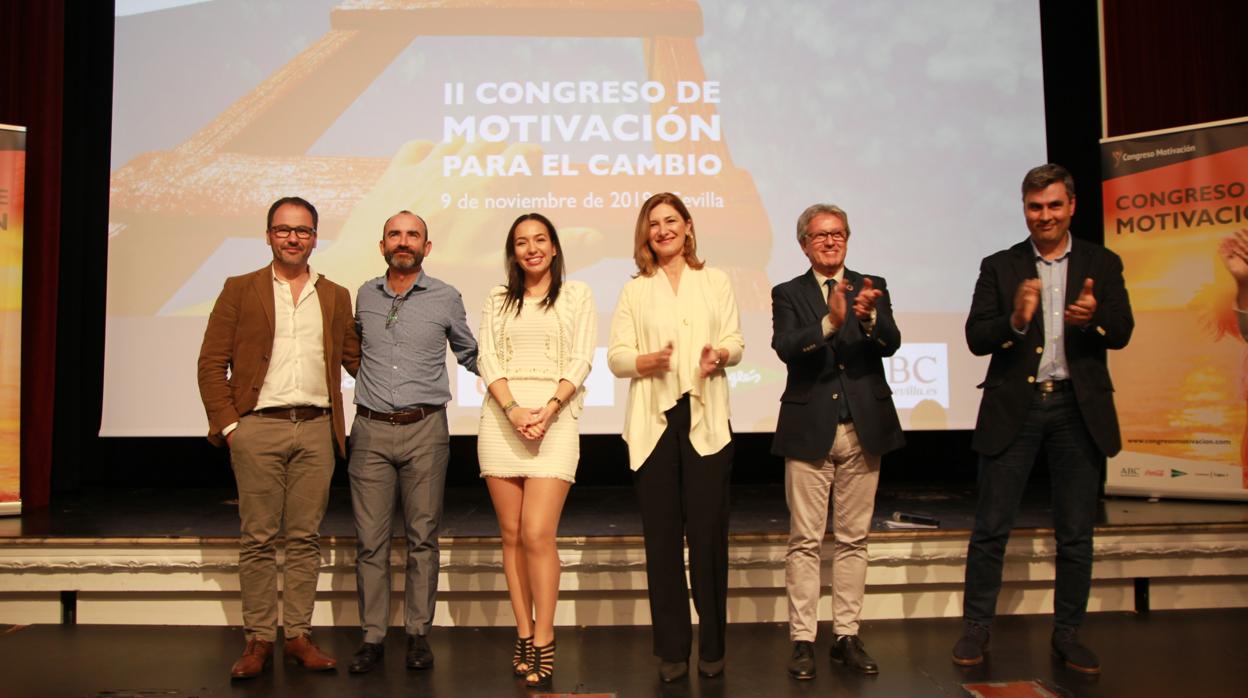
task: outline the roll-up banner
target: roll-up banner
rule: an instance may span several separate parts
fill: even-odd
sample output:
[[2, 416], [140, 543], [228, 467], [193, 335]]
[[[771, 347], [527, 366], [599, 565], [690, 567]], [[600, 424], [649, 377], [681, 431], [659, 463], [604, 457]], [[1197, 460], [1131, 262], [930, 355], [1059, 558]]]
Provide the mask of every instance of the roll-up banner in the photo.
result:
[[1129, 347], [1109, 355], [1124, 449], [1108, 462], [1106, 493], [1142, 496], [1248, 500], [1248, 142], [1248, 117], [1234, 120], [1103, 140], [1101, 145], [1106, 245], [1122, 257], [1136, 325]]
[[0, 124], [0, 514], [19, 514], [21, 509], [20, 488], [20, 403], [22, 271], [26, 128]]

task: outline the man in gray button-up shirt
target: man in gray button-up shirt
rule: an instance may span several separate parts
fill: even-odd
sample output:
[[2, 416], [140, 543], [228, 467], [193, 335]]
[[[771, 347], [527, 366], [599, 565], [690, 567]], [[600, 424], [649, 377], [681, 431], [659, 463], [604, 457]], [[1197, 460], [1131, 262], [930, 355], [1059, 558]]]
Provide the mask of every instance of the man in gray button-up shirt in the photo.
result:
[[406, 665], [413, 669], [428, 669], [434, 662], [426, 637], [432, 624], [439, 567], [438, 533], [449, 454], [449, 435], [445, 407], [451, 396], [446, 366], [446, 350], [448, 342], [459, 364], [476, 373], [477, 345], [469, 329], [461, 296], [456, 289], [425, 274], [421, 264], [432, 248], [425, 220], [405, 210], [387, 219], [379, 247], [388, 265], [386, 274], [362, 284], [356, 296], [356, 321], [361, 339], [361, 362], [355, 393], [357, 415], [352, 428], [349, 468], [357, 543], [357, 585], [364, 642], [349, 667], [354, 674], [370, 671], [381, 661], [390, 608], [389, 554], [396, 488], [402, 502], [407, 543], [405, 628], [407, 635]]

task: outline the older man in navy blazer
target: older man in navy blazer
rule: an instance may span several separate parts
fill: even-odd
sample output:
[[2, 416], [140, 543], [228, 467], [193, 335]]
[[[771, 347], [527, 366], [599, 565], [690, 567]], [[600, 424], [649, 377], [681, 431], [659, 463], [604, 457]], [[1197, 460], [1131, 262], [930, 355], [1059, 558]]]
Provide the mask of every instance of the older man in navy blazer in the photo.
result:
[[957, 665], [972, 666], [982, 662], [1001, 584], [1004, 552], [1018, 506], [1037, 454], [1044, 450], [1050, 473], [1057, 552], [1052, 650], [1070, 668], [1093, 675], [1101, 670], [1096, 654], [1079, 642], [1076, 632], [1083, 620], [1091, 584], [1093, 530], [1103, 459], [1120, 451], [1121, 444], [1106, 351], [1125, 347], [1133, 331], [1133, 320], [1120, 258], [1104, 247], [1072, 238], [1069, 230], [1076, 203], [1073, 178], [1064, 168], [1050, 163], [1030, 170], [1022, 182], [1023, 209], [1031, 238], [983, 259], [965, 329], [971, 353], [991, 356], [972, 445], [979, 454], [978, 503], [967, 559], [964, 601], [964, 633], [953, 649], [952, 658]]
[[786, 497], [791, 513], [790, 534], [786, 556], [786, 587], [789, 599], [790, 635], [795, 647], [787, 671], [796, 679], [814, 678], [814, 651], [820, 584], [820, 553], [828, 522], [828, 505], [831, 497], [834, 545], [833, 578], [833, 660], [863, 673], [878, 674], [878, 667], [857, 636], [867, 565], [867, 539], [873, 511], [881, 456], [904, 445], [904, 437], [883, 370], [882, 359], [895, 353], [901, 342], [884, 278], [849, 271], [844, 266], [850, 229], [846, 212], [834, 205], [816, 204], [802, 213], [797, 224], [797, 240], [811, 263], [811, 270], [773, 288], [773, 348], [789, 370], [771, 452], [785, 458]]

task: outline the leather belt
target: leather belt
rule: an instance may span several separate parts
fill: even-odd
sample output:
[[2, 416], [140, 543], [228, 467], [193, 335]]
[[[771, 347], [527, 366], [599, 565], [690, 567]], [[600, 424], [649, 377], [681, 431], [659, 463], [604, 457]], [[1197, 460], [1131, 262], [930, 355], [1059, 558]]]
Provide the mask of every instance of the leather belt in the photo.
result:
[[445, 405], [425, 406], [418, 406], [409, 410], [392, 413], [376, 412], [362, 406], [356, 405], [356, 414], [365, 418], [395, 425], [402, 425], [416, 423], [429, 416], [445, 409]]
[[1035, 389], [1042, 393], [1052, 393], [1070, 390], [1072, 387], [1070, 380], [1046, 380], [1044, 381], [1039, 381], [1035, 383]]
[[331, 414], [331, 408], [308, 406], [298, 406], [296, 407], [275, 407], [253, 410], [252, 413], [265, 418], [288, 420], [292, 422], [306, 421]]

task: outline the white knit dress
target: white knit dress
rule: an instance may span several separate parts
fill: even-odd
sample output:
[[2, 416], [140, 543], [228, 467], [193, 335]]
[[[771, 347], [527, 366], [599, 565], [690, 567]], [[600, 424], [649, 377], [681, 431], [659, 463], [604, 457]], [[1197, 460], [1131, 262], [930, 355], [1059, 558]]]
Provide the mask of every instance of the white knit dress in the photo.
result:
[[513, 306], [504, 311], [505, 288], [494, 289], [484, 306], [479, 340], [479, 368], [486, 386], [503, 377], [520, 409], [542, 408], [554, 394], [560, 379], [569, 380], [577, 389], [569, 403], [551, 421], [543, 438], [534, 442], [523, 438], [513, 427], [497, 402], [488, 394], [483, 405], [478, 434], [478, 454], [482, 477], [548, 477], [574, 482], [579, 459], [579, 418], [583, 403], [583, 383], [589, 372], [597, 331], [592, 295], [587, 284], [570, 280], [563, 285], [554, 308], [548, 310], [527, 299], [518, 317]]

